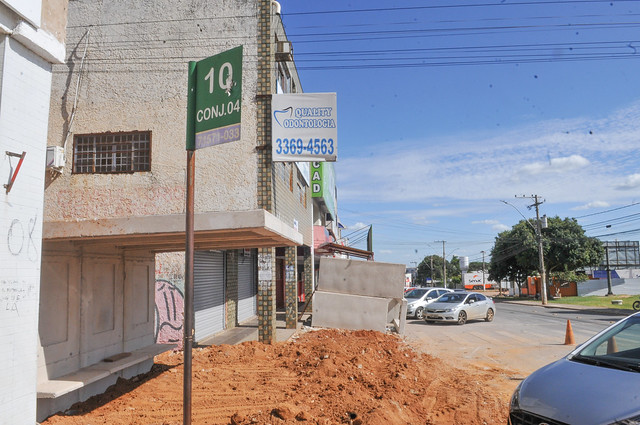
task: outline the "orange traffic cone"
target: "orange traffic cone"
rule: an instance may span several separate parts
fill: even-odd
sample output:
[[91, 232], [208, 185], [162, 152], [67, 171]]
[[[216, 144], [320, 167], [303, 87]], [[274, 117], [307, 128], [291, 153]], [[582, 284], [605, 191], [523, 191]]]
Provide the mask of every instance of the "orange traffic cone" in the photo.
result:
[[566, 333], [564, 345], [575, 345], [575, 341], [573, 332], [570, 320], [567, 320]]

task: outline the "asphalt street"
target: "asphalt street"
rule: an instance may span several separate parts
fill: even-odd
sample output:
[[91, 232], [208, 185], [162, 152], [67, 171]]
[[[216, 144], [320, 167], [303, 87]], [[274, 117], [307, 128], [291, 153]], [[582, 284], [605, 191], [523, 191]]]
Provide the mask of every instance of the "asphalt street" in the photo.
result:
[[576, 345], [564, 345], [567, 332], [567, 324], [569, 320], [577, 346], [595, 334], [625, 316], [629, 312], [612, 313], [610, 309], [585, 309], [549, 307], [496, 300], [496, 313], [494, 322], [472, 321], [462, 326], [442, 323], [428, 324], [421, 320], [407, 320], [405, 336], [407, 341], [414, 344], [421, 350], [439, 357], [454, 361], [463, 361], [486, 367], [499, 366], [512, 370], [515, 375], [527, 375], [542, 366], [556, 360], [569, 353]]

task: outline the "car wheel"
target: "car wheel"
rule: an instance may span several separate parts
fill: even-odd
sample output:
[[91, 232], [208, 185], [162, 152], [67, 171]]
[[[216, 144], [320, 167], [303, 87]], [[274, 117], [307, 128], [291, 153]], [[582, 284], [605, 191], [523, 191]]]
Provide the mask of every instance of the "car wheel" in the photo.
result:
[[487, 311], [485, 319], [485, 321], [490, 322], [494, 319], [494, 313], [493, 309], [489, 308]]
[[640, 310], [640, 301], [635, 301], [632, 306], [633, 306], [634, 311], [635, 310]]
[[459, 314], [457, 323], [460, 325], [464, 325], [466, 323], [467, 319], [467, 315], [465, 311], [461, 311]]
[[423, 319], [424, 315], [423, 313], [423, 309], [422, 307], [418, 307], [415, 312], [415, 318], [418, 319]]

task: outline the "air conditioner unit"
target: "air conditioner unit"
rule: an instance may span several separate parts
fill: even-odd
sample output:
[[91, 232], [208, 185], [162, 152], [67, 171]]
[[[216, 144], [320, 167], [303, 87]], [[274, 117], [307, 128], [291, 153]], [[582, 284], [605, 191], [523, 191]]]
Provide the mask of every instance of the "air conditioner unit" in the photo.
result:
[[60, 172], [64, 167], [65, 163], [65, 159], [64, 148], [59, 146], [48, 146], [46, 153], [46, 168], [55, 170]]
[[293, 51], [292, 46], [290, 41], [278, 41], [276, 45], [276, 61], [292, 61], [293, 59], [292, 55]]

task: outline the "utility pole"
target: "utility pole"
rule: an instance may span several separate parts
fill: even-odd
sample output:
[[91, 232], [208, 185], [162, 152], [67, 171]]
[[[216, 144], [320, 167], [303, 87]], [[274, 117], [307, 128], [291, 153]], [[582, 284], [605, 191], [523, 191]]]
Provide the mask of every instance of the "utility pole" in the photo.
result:
[[607, 296], [609, 296], [614, 295], [612, 291], [611, 272], [611, 270], [609, 260], [609, 242], [604, 243], [605, 247], [606, 261], [607, 281], [607, 285], [608, 289]]
[[521, 196], [521, 198], [525, 198], [534, 199], [534, 204], [531, 206], [535, 206], [536, 212], [536, 220], [537, 224], [535, 229], [537, 238], [538, 248], [539, 264], [539, 268], [541, 280], [541, 291], [542, 305], [547, 305], [546, 275], [544, 263], [543, 246], [541, 228], [542, 230], [539, 212], [539, 206], [545, 201], [539, 200], [539, 195], [532, 195], [530, 196]]
[[483, 291], [487, 290], [486, 289], [485, 284], [485, 251], [481, 251], [482, 255], [482, 281]]
[[446, 288], [447, 288], [446, 272], [446, 263], [445, 246], [445, 242], [447, 242], [443, 240], [442, 242], [443, 248], [443, 287]]
[[434, 279], [433, 272], [433, 255], [431, 255], [430, 258], [430, 271], [431, 285], [433, 285], [433, 277]]

